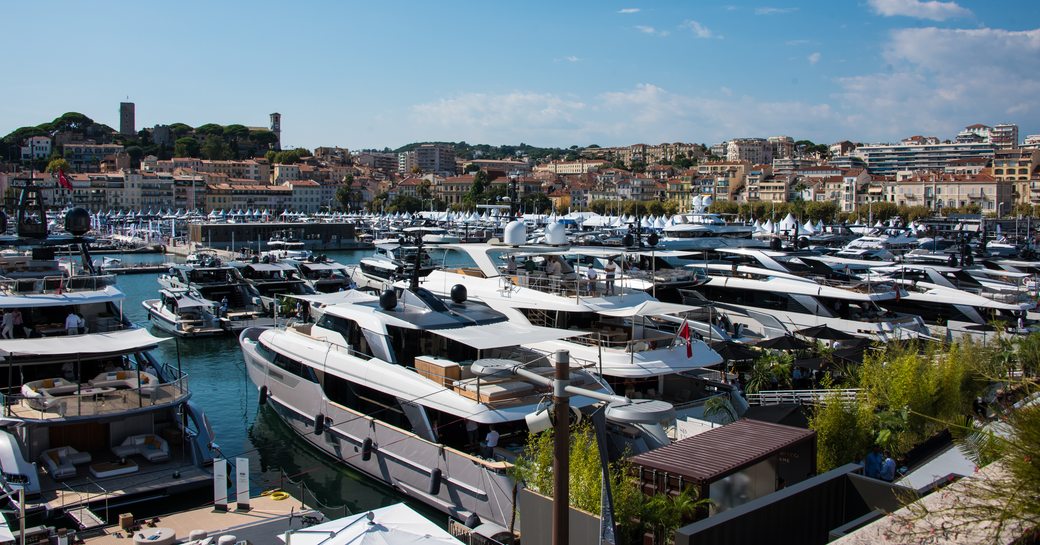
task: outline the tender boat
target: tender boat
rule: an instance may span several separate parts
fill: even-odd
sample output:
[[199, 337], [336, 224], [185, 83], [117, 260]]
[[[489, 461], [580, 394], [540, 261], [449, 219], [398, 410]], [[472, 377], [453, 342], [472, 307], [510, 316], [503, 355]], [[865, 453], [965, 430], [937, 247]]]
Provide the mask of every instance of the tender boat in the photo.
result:
[[219, 304], [203, 299], [187, 289], [161, 289], [159, 299], [144, 300], [141, 305], [147, 310], [149, 318], [155, 326], [164, 331], [180, 337], [196, 337], [221, 335], [231, 331], [232, 322], [219, 316]]

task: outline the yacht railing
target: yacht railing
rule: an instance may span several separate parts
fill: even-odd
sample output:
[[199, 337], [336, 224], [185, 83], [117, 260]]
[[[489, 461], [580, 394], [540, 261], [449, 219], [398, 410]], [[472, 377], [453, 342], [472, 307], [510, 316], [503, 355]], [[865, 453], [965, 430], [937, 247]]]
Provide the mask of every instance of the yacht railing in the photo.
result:
[[86, 291], [97, 291], [109, 286], [114, 286], [117, 278], [113, 275], [87, 275], [67, 277], [58, 275], [39, 278], [16, 278], [0, 277], [0, 293], [7, 295], [34, 294], [41, 294]]
[[0, 392], [0, 400], [5, 416], [27, 420], [45, 420], [59, 418], [105, 416], [118, 414], [141, 408], [170, 405], [181, 401], [189, 395], [188, 378], [186, 373], [172, 381], [154, 386], [143, 385], [133, 388], [97, 388], [84, 383], [76, 390], [65, 394], [40, 396], [26, 396], [19, 390], [15, 392]]

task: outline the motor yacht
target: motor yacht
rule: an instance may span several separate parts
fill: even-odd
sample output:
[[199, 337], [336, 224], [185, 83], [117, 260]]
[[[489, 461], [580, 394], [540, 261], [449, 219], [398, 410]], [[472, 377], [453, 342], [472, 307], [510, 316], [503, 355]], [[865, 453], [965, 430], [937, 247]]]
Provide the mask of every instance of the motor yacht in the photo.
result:
[[[160, 298], [142, 301], [142, 305], [147, 311], [149, 320], [158, 328], [168, 333], [181, 337], [198, 337], [220, 335], [233, 331], [231, 321], [220, 317], [219, 303], [203, 299], [190, 290], [191, 289], [160, 289]], [[243, 325], [240, 320], [238, 324]]]
[[[295, 323], [280, 329], [248, 329], [239, 336], [249, 376], [259, 390], [261, 403], [273, 409], [299, 436], [321, 451], [369, 476], [458, 519], [507, 527], [512, 516], [514, 485], [509, 468], [522, 451], [528, 432], [542, 429], [534, 426], [549, 393], [547, 378], [555, 369], [544, 354], [520, 346], [573, 336], [578, 333], [515, 322], [486, 305], [463, 297], [460, 290], [448, 301], [414, 285], [375, 296], [356, 291], [298, 297], [311, 304], [316, 323]], [[668, 442], [660, 423], [674, 418], [670, 405], [658, 401], [630, 400], [612, 395], [609, 388], [571, 362], [571, 406], [583, 414], [606, 402], [613, 450], [643, 451]], [[611, 415], [611, 408], [646, 408], [640, 419]], [[498, 439], [496, 447], [481, 446], [480, 439], [493, 430]]]
[[169, 271], [158, 276], [157, 281], [162, 289], [181, 290], [191, 290], [201, 299], [217, 302], [220, 306], [221, 318], [229, 321], [228, 328], [233, 331], [238, 331], [246, 327], [270, 325], [274, 322], [264, 316], [268, 309], [262, 304], [259, 292], [243, 278], [238, 268], [225, 264], [218, 259], [206, 259], [197, 265], [181, 264], [171, 264]]
[[179, 491], [208, 486], [212, 479], [210, 467], [214, 454], [213, 434], [201, 409], [192, 403], [187, 378], [178, 365], [160, 364], [150, 353], [163, 339], [131, 325], [122, 313], [124, 294], [115, 287], [115, 276], [92, 274], [86, 241], [77, 239], [72, 241], [81, 247], [85, 270], [57, 262], [44, 238], [19, 239], [18, 244], [34, 244], [32, 255], [0, 257], [0, 310], [20, 313], [22, 325], [14, 327], [13, 338], [0, 338], [0, 357], [8, 370], [0, 375], [2, 407], [0, 414], [0, 484], [8, 501], [16, 507], [21, 494], [27, 510], [56, 515], [74, 511], [81, 517], [92, 508], [159, 497]]
[[706, 270], [708, 281], [692, 289], [700, 295], [687, 301], [713, 301], [729, 327], [749, 327], [763, 336], [772, 337], [823, 324], [853, 335], [888, 340], [929, 334], [922, 320], [913, 313], [886, 312], [883, 303], [905, 295], [890, 281], [881, 282], [865, 280], [837, 271], [822, 261], [808, 254], [794, 256], [781, 252], [743, 248], [720, 249], [721, 259], [698, 264]]
[[259, 295], [260, 301], [267, 310], [269, 314], [273, 316], [280, 297], [286, 295], [305, 295], [316, 293], [300, 276], [296, 266], [289, 262], [276, 259], [268, 256], [261, 258], [255, 257], [250, 261], [235, 261], [228, 264], [238, 270], [241, 276]]
[[288, 259], [282, 261], [295, 267], [301, 279], [316, 293], [332, 293], [351, 287], [350, 271], [347, 266], [334, 261], [323, 255], [319, 256], [312, 256], [305, 260], [298, 260]]

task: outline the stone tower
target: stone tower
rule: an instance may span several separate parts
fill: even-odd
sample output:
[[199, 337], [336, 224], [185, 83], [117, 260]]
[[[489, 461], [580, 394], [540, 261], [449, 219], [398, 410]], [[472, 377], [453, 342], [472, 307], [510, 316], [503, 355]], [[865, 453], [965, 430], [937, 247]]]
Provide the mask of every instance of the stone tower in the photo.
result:
[[270, 130], [274, 133], [276, 137], [275, 146], [275, 150], [281, 150], [281, 118], [280, 113], [270, 113]]
[[119, 133], [125, 135], [132, 135], [136, 134], [135, 125], [135, 104], [131, 102], [122, 102], [120, 105], [120, 118]]

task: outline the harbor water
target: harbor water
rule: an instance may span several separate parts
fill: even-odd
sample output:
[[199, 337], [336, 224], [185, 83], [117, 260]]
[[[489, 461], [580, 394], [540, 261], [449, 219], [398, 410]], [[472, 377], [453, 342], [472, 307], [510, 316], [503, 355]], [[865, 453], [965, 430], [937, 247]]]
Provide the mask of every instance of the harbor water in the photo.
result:
[[[228, 336], [214, 338], [174, 339], [161, 343], [154, 355], [161, 361], [176, 365], [179, 357], [183, 371], [188, 374], [192, 398], [207, 414], [221, 453], [233, 464], [238, 457], [249, 459], [251, 489], [253, 494], [274, 488], [282, 488], [334, 518], [404, 501], [439, 524], [446, 524], [446, 516], [383, 485], [375, 482], [318, 452], [294, 435], [269, 408], [259, 406], [257, 389], [249, 382], [237, 337]], [[141, 305], [142, 300], [158, 298], [157, 274], [131, 274], [118, 276], [117, 287], [127, 295], [122, 308], [131, 321], [144, 327], [150, 327], [145, 309]], [[124, 266], [163, 263], [172, 260], [167, 255], [120, 255]], [[360, 258], [371, 254], [371, 250], [347, 252], [327, 252], [328, 257], [344, 264], [355, 264]], [[149, 328], [154, 335], [167, 336], [156, 328]]]

